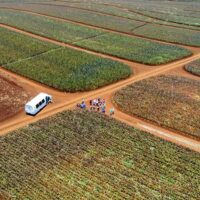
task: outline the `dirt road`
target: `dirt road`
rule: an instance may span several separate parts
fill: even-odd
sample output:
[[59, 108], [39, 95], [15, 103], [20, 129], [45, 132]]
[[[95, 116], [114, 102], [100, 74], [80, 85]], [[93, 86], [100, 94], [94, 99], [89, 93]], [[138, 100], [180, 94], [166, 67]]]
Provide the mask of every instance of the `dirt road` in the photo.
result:
[[107, 104], [108, 107], [114, 107], [116, 111], [115, 115], [114, 117], [118, 120], [124, 123], [139, 129], [150, 133], [165, 140], [175, 143], [180, 146], [182, 146], [191, 149], [195, 151], [200, 152], [200, 141], [193, 139], [165, 128], [159, 127], [155, 124], [150, 122], [150, 121], [143, 120], [137, 117], [134, 117], [120, 111], [112, 102], [112, 98], [113, 94], [111, 94], [106, 98], [108, 99]]
[[[102, 54], [90, 51], [84, 49], [59, 42], [23, 31], [4, 25], [0, 25], [4, 27], [20, 33], [25, 34], [38, 39], [50, 42], [57, 44], [61, 46], [65, 46], [90, 53], [99, 56], [103, 57], [107, 57], [127, 64], [135, 70], [135, 74], [129, 78], [118, 82], [108, 86], [90, 92], [78, 93], [73, 94], [60, 92], [49, 87], [7, 71], [6, 69], [0, 68], [0, 72], [6, 73], [18, 82], [23, 85], [28, 89], [31, 87], [34, 88], [35, 93], [37, 92], [45, 91], [50, 94], [54, 96], [54, 103], [49, 106], [41, 112], [35, 117], [28, 116], [22, 111], [17, 115], [11, 118], [0, 124], [0, 135], [6, 134], [9, 132], [52, 115], [65, 110], [74, 108], [76, 104], [80, 102], [83, 98], [87, 100], [99, 97], [105, 98], [110, 102], [112, 94], [116, 91], [130, 84], [150, 77], [169, 72], [170, 70], [177, 69], [190, 62], [200, 58], [200, 52], [196, 52], [193, 56], [168, 64], [155, 67], [151, 67], [139, 64], [121, 59], [115, 57]], [[139, 121], [130, 116], [123, 113], [118, 110], [115, 118], [130, 125], [140, 129], [144, 130], [164, 139], [193, 150], [200, 152], [200, 142], [191, 139], [183, 136], [179, 134], [174, 131], [170, 131], [162, 128], [158, 126], [153, 125], [142, 120]]]

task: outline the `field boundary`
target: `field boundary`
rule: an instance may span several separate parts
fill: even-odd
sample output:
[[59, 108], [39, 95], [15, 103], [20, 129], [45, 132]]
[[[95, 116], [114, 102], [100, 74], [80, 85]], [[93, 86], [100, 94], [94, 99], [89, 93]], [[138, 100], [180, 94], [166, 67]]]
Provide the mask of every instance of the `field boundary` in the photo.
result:
[[168, 62], [164, 64], [153, 65], [149, 64], [148, 65], [137, 61], [129, 60], [131, 59], [126, 59], [122, 57], [102, 52], [97, 50], [92, 50], [88, 48], [80, 47], [80, 46], [73, 43], [62, 42], [58, 40], [43, 36], [21, 29], [6, 24], [0, 23], [0, 27], [3, 27], [15, 32], [16, 32], [32, 37], [40, 40], [45, 41], [62, 46], [67, 47], [81, 51], [84, 51], [88, 53], [103, 57], [103, 56], [109, 58], [113, 60], [119, 61], [123, 63], [127, 64], [127, 61], [133, 64], [135, 63], [140, 64], [146, 66], [161, 66], [167, 64], [173, 63], [180, 60], [191, 57], [193, 54], [194, 56], [194, 52], [191, 50], [187, 48], [187, 50], [191, 51], [191, 54], [182, 58], [182, 59], [178, 59]]
[[[170, 23], [183, 25], [188, 26], [192, 26], [193, 28], [182, 27], [174, 25], [165, 24], [154, 22], [150, 22], [143, 20], [130, 18], [130, 17], [121, 16], [105, 12], [84, 8], [74, 6], [66, 5], [51, 4], [47, 3], [30, 3], [26, 2], [25, 4], [45, 5], [50, 6], [64, 7], [71, 8], [88, 11], [91, 12], [100, 14], [106, 16], [111, 16], [134, 21], [143, 22], [147, 24], [157, 24], [162, 26], [163, 25], [170, 27], [179, 28], [188, 29], [186, 30], [191, 30], [200, 31], [200, 29], [196, 29], [194, 28], [199, 26], [187, 25], [189, 24], [187, 24], [170, 21], [169, 21]], [[158, 20], [164, 22], [168, 22], [162, 19], [147, 15], [144, 14], [134, 10], [124, 7], [122, 7], [117, 5], [113, 5], [108, 3], [99, 3], [97, 4], [104, 5], [108, 5], [113, 7], [120, 8], [122, 10], [126, 9], [129, 13], [133, 13], [146, 17], [156, 20]], [[74, 3], [74, 2], [68, 2], [70, 3]], [[64, 1], [60, 1], [58, 2], [62, 2]]]
[[150, 125], [161, 128], [161, 129], [177, 133], [178, 134], [184, 136], [182, 137], [186, 137], [194, 140], [200, 142], [200, 138], [196, 136], [187, 134], [187, 133], [180, 131], [177, 129], [168, 127], [161, 124], [160, 125], [157, 123], [149, 119], [147, 119], [143, 117], [138, 116], [137, 114], [133, 114], [133, 115], [128, 113], [124, 113], [126, 112], [124, 111], [117, 105], [113, 99], [112, 97], [112, 104], [113, 106], [118, 112], [126, 114], [127, 117], [137, 120], [140, 120], [145, 123], [149, 125]]
[[188, 148], [200, 153], [200, 141], [195, 138], [188, 137], [188, 135], [184, 135], [179, 132], [177, 132], [168, 128], [159, 126], [156, 124], [149, 122], [142, 118], [138, 118], [133, 116], [131, 116], [121, 111], [116, 108], [117, 112], [119, 112], [120, 117], [116, 116], [115, 117], [117, 120], [125, 123], [131, 126], [139, 129], [152, 134], [153, 135], [157, 137], [159, 137], [165, 140], [172, 142], [176, 141], [176, 144], [180, 146]]
[[[113, 33], [122, 35], [130, 37], [135, 37], [147, 40], [148, 41], [156, 42], [159, 43], [169, 45], [174, 45], [179, 46], [185, 48], [191, 47], [196, 48], [200, 48], [200, 46], [190, 45], [183, 44], [176, 42], [171, 42], [159, 39], [151, 38], [152, 37], [142, 36], [140, 35], [135, 33], [131, 33], [131, 29], [129, 33], [121, 31], [108, 28], [107, 28], [100, 26], [88, 24], [87, 23], [78, 21], [55, 16], [51, 15], [44, 14], [37, 12], [29, 11], [29, 10], [10, 8], [4, 7], [0, 7], [0, 9], [13, 10], [26, 13], [31, 14], [38, 16], [42, 16], [61, 21], [71, 23], [78, 25], [87, 27], [93, 29], [101, 30], [106, 31], [109, 33]], [[7, 23], [0, 23], [10, 26], [15, 27], [22, 30], [26, 30], [15, 26], [10, 25]], [[160, 26], [164, 26], [166, 25], [162, 25]], [[179, 28], [181, 27], [176, 27]], [[31, 31], [30, 33], [32, 33]]]
[[[128, 7], [123, 7], [118, 5], [107, 3], [103, 3], [101, 4], [115, 7], [123, 9], [125, 9], [130, 12], [135, 13], [142, 16], [149, 17], [149, 18], [165, 22], [171, 22], [169, 23], [184, 25], [194, 27], [192, 28], [186, 28], [185, 26], [185, 29], [200, 31], [199, 29], [196, 29], [194, 28], [199, 26], [195, 26], [187, 24], [181, 23], [170, 21], [166, 21], [162, 19], [148, 15], [145, 14], [134, 10], [132, 9], [126, 8]], [[176, 26], [166, 25], [167, 26], [181, 28], [183, 27], [181, 27], [174, 25]], [[164, 25], [165, 24], [158, 24], [160, 25]], [[60, 0], [59, 2], [61, 2]], [[157, 24], [156, 22], [155, 24]], [[183, 28], [184, 29], [184, 26]]]

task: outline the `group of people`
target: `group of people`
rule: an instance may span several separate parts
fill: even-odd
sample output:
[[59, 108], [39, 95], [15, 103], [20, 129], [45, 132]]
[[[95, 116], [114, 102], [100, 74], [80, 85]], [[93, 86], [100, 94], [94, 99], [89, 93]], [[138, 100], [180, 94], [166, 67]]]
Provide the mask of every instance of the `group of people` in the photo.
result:
[[99, 99], [90, 100], [90, 111], [95, 111], [105, 113], [106, 111], [106, 104], [105, 99], [97, 98]]
[[[106, 112], [106, 103], [105, 99], [98, 98], [96, 99], [90, 100], [89, 103], [90, 108], [88, 109], [91, 111], [99, 112], [105, 114]], [[86, 109], [87, 108], [85, 100], [83, 99], [81, 103], [76, 105], [78, 106], [77, 107], [82, 109]], [[115, 111], [114, 108], [110, 108], [110, 116], [113, 116]]]

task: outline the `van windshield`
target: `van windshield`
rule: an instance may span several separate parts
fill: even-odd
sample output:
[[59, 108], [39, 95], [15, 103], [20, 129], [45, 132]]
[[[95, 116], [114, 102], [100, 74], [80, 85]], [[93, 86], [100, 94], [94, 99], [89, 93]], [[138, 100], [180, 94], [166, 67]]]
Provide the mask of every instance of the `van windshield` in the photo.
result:
[[32, 110], [33, 109], [32, 106], [28, 105], [26, 107], [28, 110]]

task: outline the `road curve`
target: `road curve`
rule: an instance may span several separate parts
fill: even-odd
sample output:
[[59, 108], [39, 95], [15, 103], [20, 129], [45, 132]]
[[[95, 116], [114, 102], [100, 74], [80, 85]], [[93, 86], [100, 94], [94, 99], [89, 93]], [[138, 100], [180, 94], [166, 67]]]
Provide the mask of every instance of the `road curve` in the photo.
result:
[[173, 131], [166, 128], [161, 127], [155, 124], [137, 117], [131, 116], [121, 111], [114, 105], [112, 101], [112, 96], [114, 95], [110, 95], [109, 94], [107, 103], [108, 107], [114, 107], [116, 112], [114, 118], [124, 123], [134, 127], [152, 134], [157, 137], [161, 138], [170, 142], [175, 143], [180, 146], [188, 148], [200, 153], [200, 140], [198, 141], [194, 139]]

